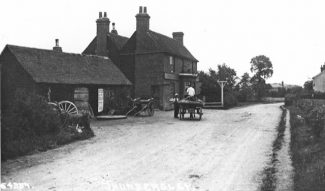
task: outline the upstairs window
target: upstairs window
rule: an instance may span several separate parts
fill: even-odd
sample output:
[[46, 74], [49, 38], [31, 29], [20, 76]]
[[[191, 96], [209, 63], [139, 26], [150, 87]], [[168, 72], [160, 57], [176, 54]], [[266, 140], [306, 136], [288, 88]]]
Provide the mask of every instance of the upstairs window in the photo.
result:
[[170, 71], [172, 73], [176, 72], [175, 71], [175, 60], [173, 56], [169, 56]]

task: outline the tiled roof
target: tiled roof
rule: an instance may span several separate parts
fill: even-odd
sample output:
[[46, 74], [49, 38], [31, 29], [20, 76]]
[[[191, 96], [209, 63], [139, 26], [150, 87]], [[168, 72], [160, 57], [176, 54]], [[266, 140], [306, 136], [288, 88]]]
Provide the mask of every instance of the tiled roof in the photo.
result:
[[[163, 52], [189, 59], [189, 60], [198, 61], [187, 49], [186, 47], [176, 40], [167, 36], [166, 36], [150, 30], [146, 32], [134, 32], [130, 39], [129, 40], [121, 50], [122, 55], [123, 54], [133, 54], [133, 53], [137, 54], [150, 53]], [[135, 42], [136, 46], [133, 46]]]
[[15, 57], [24, 69], [28, 72], [35, 82], [42, 83], [74, 84], [119, 85], [131, 85], [131, 83], [118, 68], [114, 65], [110, 59], [105, 57], [92, 56], [52, 51], [54, 50], [49, 50], [7, 45], [6, 47]]
[[[114, 42], [114, 43], [118, 50], [120, 50], [125, 44], [128, 40], [129, 38], [112, 33], [109, 33], [107, 36], [107, 41], [112, 40], [110, 41]], [[95, 37], [88, 46], [83, 52], [83, 54], [92, 55], [96, 55], [96, 48], [97, 40], [96, 42], [97, 37]], [[107, 44], [109, 43], [108, 41]]]

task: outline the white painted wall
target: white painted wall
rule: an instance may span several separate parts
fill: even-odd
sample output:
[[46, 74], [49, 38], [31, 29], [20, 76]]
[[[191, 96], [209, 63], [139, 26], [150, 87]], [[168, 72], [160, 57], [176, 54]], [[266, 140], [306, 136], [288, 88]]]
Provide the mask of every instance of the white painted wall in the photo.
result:
[[323, 72], [313, 78], [313, 82], [314, 88], [313, 86], [314, 91], [325, 92], [325, 71], [323, 71]]

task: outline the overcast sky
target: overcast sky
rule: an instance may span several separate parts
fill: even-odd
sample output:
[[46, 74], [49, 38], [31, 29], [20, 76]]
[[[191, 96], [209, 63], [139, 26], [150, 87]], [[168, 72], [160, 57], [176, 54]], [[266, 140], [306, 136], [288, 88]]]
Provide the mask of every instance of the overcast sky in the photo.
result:
[[216, 69], [218, 64], [225, 63], [237, 71], [237, 75], [241, 76], [244, 72], [249, 72], [251, 58], [262, 54], [269, 57], [273, 64], [274, 76], [266, 82], [270, 83], [283, 81], [287, 84], [294, 84], [301, 85], [320, 72], [320, 67], [325, 61], [325, 1], [321, 0], [203, 0], [199, 1], [181, 0], [50, 0], [6, 0], [2, 0], [0, 7], [0, 50], [7, 44], [23, 46], [50, 49], [54, 46], [54, 38], [60, 38], [60, 44], [65, 52], [81, 53], [96, 35], [96, 21], [99, 11], [106, 11], [111, 22], [115, 22], [119, 34], [129, 38], [135, 30], [135, 16], [140, 6], [147, 6], [148, 13], [151, 17], [150, 22], [150, 29], [168, 36], [172, 36], [172, 32], [179, 31], [184, 32], [184, 44], [199, 61], [198, 69], [207, 71], [209, 68]]

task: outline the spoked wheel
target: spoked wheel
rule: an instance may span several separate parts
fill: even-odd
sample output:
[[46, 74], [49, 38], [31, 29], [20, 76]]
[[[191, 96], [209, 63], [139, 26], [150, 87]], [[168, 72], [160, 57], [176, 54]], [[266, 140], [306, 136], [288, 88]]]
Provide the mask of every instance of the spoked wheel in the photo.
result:
[[67, 126], [71, 128], [75, 128], [79, 133], [78, 129], [79, 127], [78, 123], [72, 122], [72, 123], [68, 121], [70, 115], [78, 114], [78, 110], [75, 104], [69, 101], [62, 101], [58, 103], [58, 105], [60, 109], [62, 114], [61, 114], [63, 126]]
[[203, 113], [202, 112], [202, 108], [200, 108], [199, 111], [199, 120], [201, 120]]
[[75, 104], [69, 101], [62, 101], [58, 103], [58, 105], [61, 110], [62, 111], [68, 114], [78, 114], [78, 110]]
[[182, 107], [180, 107], [179, 110], [179, 119], [182, 120], [184, 119], [184, 111]]
[[153, 116], [154, 114], [154, 109], [153, 104], [149, 104], [149, 108], [148, 106], [147, 111], [149, 116]]

